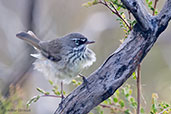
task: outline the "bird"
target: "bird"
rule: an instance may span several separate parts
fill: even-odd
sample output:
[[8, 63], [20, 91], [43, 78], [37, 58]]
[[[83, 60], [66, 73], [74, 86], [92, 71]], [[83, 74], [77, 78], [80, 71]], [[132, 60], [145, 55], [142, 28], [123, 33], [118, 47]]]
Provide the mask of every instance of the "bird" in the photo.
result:
[[[62, 89], [63, 83], [69, 84], [76, 76], [78, 76], [83, 69], [90, 66], [96, 61], [96, 57], [94, 52], [90, 49], [88, 47], [89, 44], [95, 43], [95, 41], [89, 41], [87, 37], [86, 37], [80, 33], [70, 33], [66, 35], [59, 38], [56, 38], [52, 40], [44, 41], [40, 40], [32, 31], [24, 32], [24, 31], [16, 34], [16, 36], [20, 39], [25, 41], [36, 49], [37, 53], [30, 55], [36, 58], [35, 62], [33, 64], [35, 69], [38, 71], [42, 72], [47, 79], [50, 80], [55, 81], [53, 82], [61, 81], [61, 87]], [[86, 82], [86, 78], [84, 76], [80, 75], [83, 79], [83, 82]]]

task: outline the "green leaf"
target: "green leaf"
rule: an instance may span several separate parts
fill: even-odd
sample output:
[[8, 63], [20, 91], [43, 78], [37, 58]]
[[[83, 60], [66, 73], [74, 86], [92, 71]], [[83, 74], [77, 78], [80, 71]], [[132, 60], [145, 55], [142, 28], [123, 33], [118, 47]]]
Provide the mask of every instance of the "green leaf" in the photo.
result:
[[114, 97], [113, 98], [113, 102], [117, 103], [118, 102], [118, 98]]
[[155, 9], [155, 15], [159, 14], [158, 13], [157, 9]]
[[154, 8], [153, 7], [149, 8], [153, 11], [154, 11]]
[[136, 102], [132, 102], [132, 104], [131, 105], [136, 108], [137, 107], [137, 103]]
[[99, 106], [95, 109], [97, 109], [98, 114], [103, 114], [103, 111], [102, 111], [100, 106]]
[[151, 0], [148, 4], [151, 6], [152, 5], [152, 1]]
[[144, 108], [141, 108], [140, 110], [141, 114], [144, 114], [145, 112]]
[[137, 23], [135, 19], [134, 21], [131, 22], [131, 26], [133, 26]]
[[82, 82], [80, 81], [72, 80], [72, 84], [73, 84], [77, 86], [81, 85]]
[[37, 102], [39, 100], [40, 96], [38, 95], [34, 100], [34, 102]]
[[130, 99], [131, 104], [132, 103], [136, 101], [135, 100], [132, 96]]
[[121, 12], [120, 15], [124, 14], [124, 12]]
[[123, 100], [122, 100], [120, 100], [119, 103], [122, 109], [125, 105]]
[[52, 90], [55, 95], [59, 95], [62, 94], [58, 91], [54, 89], [52, 89]]
[[52, 84], [53, 86], [53, 81], [49, 80], [48, 80], [51, 86]]
[[132, 90], [130, 88], [129, 93], [130, 96], [132, 94]]
[[64, 90], [63, 92], [64, 96], [66, 93]]
[[82, 4], [82, 6], [87, 7], [91, 7], [89, 6], [96, 5], [98, 2], [98, 0], [91, 0], [93, 1], [89, 1], [86, 3]]
[[36, 102], [38, 102], [36, 101], [40, 98], [39, 94], [38, 96], [35, 96], [30, 99], [27, 103], [27, 108], [30, 108], [28, 107], [32, 104], [30, 103]]
[[125, 97], [128, 98], [130, 96], [127, 92], [127, 94], [125, 94]]
[[[126, 8], [122, 3], [121, 1], [115, 0], [110, 0], [113, 4], [114, 5], [118, 6], [116, 7], [121, 7], [122, 9], [126, 9]], [[119, 11], [119, 10], [118, 9], [118, 11]]]
[[100, 114], [103, 114], [103, 111], [100, 111]]
[[107, 100], [106, 100], [102, 102], [105, 104], [108, 104]]
[[118, 11], [122, 8], [121, 7], [122, 6], [117, 7], [117, 11]]
[[72, 82], [74, 84], [76, 84], [76, 80], [73, 79]]
[[169, 108], [169, 104], [165, 104], [167, 108], [168, 106]]
[[115, 19], [118, 21], [121, 21], [121, 19], [119, 18]]
[[157, 112], [157, 108], [156, 108], [155, 104], [152, 104], [152, 112], [155, 113]]
[[124, 112], [124, 114], [131, 114], [131, 111], [128, 109], [127, 108]]
[[43, 90], [39, 88], [35, 88], [38, 89], [36, 90], [43, 94], [47, 93]]
[[29, 108], [30, 104], [33, 102], [36, 97], [34, 97], [30, 99], [27, 103], [27, 108]]
[[132, 74], [134, 80], [136, 80], [136, 73], [134, 71]]
[[49, 92], [45, 92], [45, 95], [49, 95], [50, 93]]

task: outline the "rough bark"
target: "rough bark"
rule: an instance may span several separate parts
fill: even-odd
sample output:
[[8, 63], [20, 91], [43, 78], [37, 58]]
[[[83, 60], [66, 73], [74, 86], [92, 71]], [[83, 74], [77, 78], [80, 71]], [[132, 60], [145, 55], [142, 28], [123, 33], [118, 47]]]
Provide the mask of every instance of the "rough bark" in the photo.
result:
[[141, 0], [121, 0], [126, 7], [134, 16], [137, 21], [137, 23], [133, 28], [128, 37], [124, 42], [101, 66], [86, 79], [89, 81], [88, 88], [83, 84], [79, 86], [73, 91], [61, 102], [59, 106], [55, 112], [55, 114], [85, 114], [87, 113], [96, 106], [114, 94], [114, 93], [131, 75], [135, 70], [137, 66], [138, 66], [157, 40], [158, 36], [165, 30], [171, 18], [171, 0], [166, 0], [166, 2], [161, 12], [157, 16], [153, 16], [147, 12], [146, 8]]

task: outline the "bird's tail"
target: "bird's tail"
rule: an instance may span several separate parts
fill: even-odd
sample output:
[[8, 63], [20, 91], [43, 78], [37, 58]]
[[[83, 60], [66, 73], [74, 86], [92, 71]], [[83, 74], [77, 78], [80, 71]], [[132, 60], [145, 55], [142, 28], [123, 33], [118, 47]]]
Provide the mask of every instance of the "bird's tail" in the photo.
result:
[[21, 32], [15, 35], [17, 36], [17, 37], [25, 41], [31, 45], [38, 49], [40, 49], [39, 43], [40, 41], [37, 37], [32, 31], [27, 31], [29, 32]]

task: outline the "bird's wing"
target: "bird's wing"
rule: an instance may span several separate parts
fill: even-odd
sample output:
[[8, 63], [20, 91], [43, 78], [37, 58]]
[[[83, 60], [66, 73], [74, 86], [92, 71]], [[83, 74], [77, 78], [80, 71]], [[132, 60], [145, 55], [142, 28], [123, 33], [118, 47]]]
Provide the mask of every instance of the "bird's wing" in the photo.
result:
[[59, 40], [55, 39], [56, 40], [48, 41], [43, 41], [39, 43], [40, 47], [41, 47], [41, 51], [42, 55], [43, 55], [47, 58], [53, 61], [57, 62], [61, 60], [63, 58], [60, 56], [60, 52], [62, 48], [62, 47], [59, 42]]

